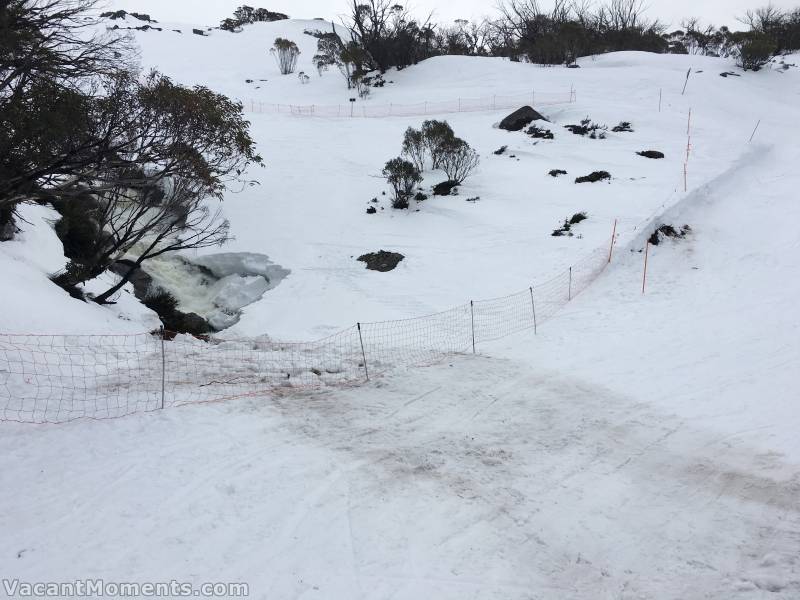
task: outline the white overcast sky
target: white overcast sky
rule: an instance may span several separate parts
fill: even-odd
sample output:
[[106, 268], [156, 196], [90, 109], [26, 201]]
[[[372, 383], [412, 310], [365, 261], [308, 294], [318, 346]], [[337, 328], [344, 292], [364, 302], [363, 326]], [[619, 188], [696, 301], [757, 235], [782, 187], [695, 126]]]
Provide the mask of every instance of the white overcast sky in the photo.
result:
[[[348, 4], [347, 0], [118, 0], [106, 0], [111, 6], [131, 11], [148, 13], [156, 20], [214, 25], [224, 17], [229, 16], [235, 7], [244, 4], [286, 13], [295, 18], [308, 18], [321, 17], [334, 20], [345, 11]], [[738, 25], [735, 19], [747, 10], [767, 4], [770, 0], [646, 0], [647, 16], [659, 18], [673, 28], [678, 28], [682, 17], [691, 16], [700, 18], [704, 23], [712, 23], [718, 26], [726, 24], [733, 28]], [[420, 15], [433, 11], [436, 22], [447, 22], [457, 18], [479, 17], [493, 13], [497, 2], [493, 0], [410, 0], [406, 5], [414, 9]], [[771, 0], [775, 7], [790, 8], [799, 4], [798, 0]], [[547, 6], [549, 0], [540, 0], [540, 5]]]

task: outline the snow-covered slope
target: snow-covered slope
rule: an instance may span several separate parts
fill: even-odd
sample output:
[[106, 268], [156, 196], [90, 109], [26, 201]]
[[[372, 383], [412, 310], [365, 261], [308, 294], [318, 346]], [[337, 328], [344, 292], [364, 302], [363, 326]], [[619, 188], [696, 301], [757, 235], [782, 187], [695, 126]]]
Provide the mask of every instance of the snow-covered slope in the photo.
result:
[[[402, 135], [407, 126], [419, 126], [426, 116], [377, 119], [299, 118], [284, 114], [251, 114], [252, 129], [268, 165], [249, 174], [261, 184], [228, 194], [223, 205], [236, 239], [224, 251], [262, 253], [291, 272], [291, 276], [253, 305], [229, 334], [239, 336], [267, 334], [279, 338], [306, 339], [319, 337], [358, 321], [394, 319], [434, 312], [465, 301], [510, 293], [567, 266], [609, 240], [615, 218], [623, 241], [642, 220], [682, 197], [689, 112], [693, 110], [688, 186], [693, 189], [722, 172], [744, 152], [754, 125], [761, 119], [757, 140], [781, 134], [793, 113], [798, 94], [797, 73], [767, 71], [738, 78], [721, 78], [718, 73], [733, 68], [728, 61], [713, 58], [622, 53], [582, 60], [580, 69], [547, 68], [490, 58], [440, 57], [386, 76], [387, 84], [362, 103], [406, 103], [531, 92], [532, 97], [555, 93], [566, 99], [574, 86], [578, 102], [541, 108], [551, 121], [556, 140], [535, 142], [521, 133], [507, 133], [494, 127], [508, 110], [439, 115], [481, 153], [481, 166], [453, 198], [432, 197], [406, 211], [391, 210], [380, 172], [385, 161], [399, 154]], [[134, 31], [144, 67], [156, 67], [186, 84], [202, 84], [239, 98], [265, 102], [337, 104], [351, 96], [335, 69], [319, 76], [311, 63], [317, 40], [303, 31], [331, 27], [324, 21], [292, 20], [248, 26], [240, 34], [211, 29], [205, 36], [193, 35], [191, 26], [159, 23], [162, 30]], [[278, 35], [296, 41], [302, 52], [298, 69], [313, 74], [306, 86], [293, 75], [281, 76], [268, 50]], [[607, 140], [581, 139], [561, 127], [587, 117], [610, 126], [630, 120], [634, 133], [609, 133]], [[397, 251], [407, 256], [396, 271], [386, 274], [365, 271], [357, 256], [382, 249]], [[554, 238], [549, 235], [564, 219], [581, 210], [589, 214], [574, 238]], [[605, 169], [614, 177], [610, 183], [574, 185], [574, 177]], [[666, 159], [654, 162], [634, 154], [647, 148], [664, 151]], [[445, 179], [441, 172], [426, 172], [425, 188]], [[680, 94], [688, 67], [694, 69], [685, 95]], [[378, 215], [364, 212], [372, 198], [378, 199]], [[3, 329], [16, 329], [14, 313], [7, 315]], [[567, 169], [567, 177], [549, 178], [550, 169]], [[120, 25], [139, 26], [143, 23], [129, 18]], [[492, 152], [507, 144], [505, 156]], [[75, 301], [68, 299], [63, 310], [70, 311]]]
[[[364, 102], [388, 103], [577, 89], [577, 103], [544, 108], [557, 138], [542, 143], [494, 128], [504, 111], [442, 115], [481, 153], [482, 165], [457, 197], [431, 198], [403, 212], [390, 210], [379, 175], [383, 162], [399, 153], [402, 132], [425, 118], [328, 119], [254, 113], [251, 121], [268, 166], [251, 174], [262, 184], [225, 197], [224, 207], [236, 239], [224, 251], [266, 254], [291, 274], [252, 306], [228, 335], [316, 336], [354, 321], [409, 316], [519, 289], [608, 243], [614, 218], [620, 235], [612, 264], [595, 283], [543, 327], [429, 368], [397, 372], [362, 387], [187, 407], [107, 422], [81, 422], [38, 428], [0, 422], [0, 573], [26, 581], [244, 581], [255, 598], [695, 599], [796, 600], [800, 595], [800, 497], [798, 292], [800, 244], [796, 230], [799, 151], [796, 140], [800, 78], [796, 69], [718, 77], [733, 66], [721, 59], [622, 53], [582, 60], [580, 69], [547, 68], [490, 59], [441, 57], [388, 76], [389, 83]], [[156, 65], [178, 80], [265, 102], [337, 104], [349, 98], [339, 73], [313, 74], [309, 84], [279, 75], [266, 50], [278, 34], [302, 45], [301, 69], [308, 71], [315, 41], [301, 31], [319, 22], [289, 21], [203, 36], [169, 31], [136, 32], [145, 65]], [[153, 317], [124, 294], [113, 310], [74, 301], [45, 278], [65, 262], [49, 223], [55, 214], [41, 207], [26, 207], [19, 241], [0, 244], [0, 273], [4, 278], [0, 331], [127, 332], [151, 327]], [[635, 131], [597, 140], [576, 137], [561, 127], [587, 116], [610, 125], [630, 120]], [[650, 248], [647, 292], [641, 294], [644, 239], [661, 223], [692, 226], [689, 236]], [[355, 257], [382, 248], [407, 255], [391, 273], [367, 272]], [[590, 215], [572, 239], [549, 236], [564, 218], [580, 210]], [[575, 185], [574, 177], [601, 168], [613, 173], [611, 183]], [[667, 158], [650, 162], [634, 152], [661, 149]], [[682, 178], [691, 110], [687, 191]], [[561, 167], [570, 176], [553, 180], [546, 172]], [[443, 179], [442, 173], [426, 173], [426, 187]], [[364, 213], [373, 196], [384, 211]]]
[[[663, 218], [692, 225], [692, 235], [651, 248], [648, 289], [641, 295], [642, 256], [639, 241], [617, 248], [617, 259], [596, 283], [539, 331], [480, 348], [487, 356], [459, 356], [439, 366], [400, 373], [359, 388], [189, 407], [104, 423], [76, 423], [41, 429], [5, 424], [0, 446], [14, 494], [0, 494], [0, 569], [23, 580], [72, 580], [76, 575], [128, 581], [246, 581], [252, 596], [273, 598], [490, 599], [562, 598], [795, 600], [800, 594], [800, 471], [797, 316], [798, 238], [793, 225], [800, 213], [792, 191], [800, 184], [797, 147], [759, 144], [707, 186], [701, 187]], [[63, 542], [78, 550], [65, 559]]]

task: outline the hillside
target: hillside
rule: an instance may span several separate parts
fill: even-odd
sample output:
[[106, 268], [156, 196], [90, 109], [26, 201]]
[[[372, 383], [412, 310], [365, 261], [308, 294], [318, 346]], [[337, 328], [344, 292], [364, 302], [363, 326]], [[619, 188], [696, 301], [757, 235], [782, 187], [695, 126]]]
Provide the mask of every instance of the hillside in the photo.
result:
[[[481, 155], [481, 165], [455, 198], [431, 198], [404, 211], [391, 210], [379, 175], [385, 161], [399, 154], [404, 129], [419, 126], [426, 116], [371, 119], [305, 118], [284, 114], [248, 114], [267, 167], [249, 174], [259, 185], [230, 191], [222, 206], [236, 239], [223, 251], [261, 253], [292, 274], [255, 304], [246, 307], [241, 321], [225, 334], [238, 337], [265, 334], [278, 338], [315, 339], [357, 322], [409, 317], [439, 311], [467, 300], [499, 296], [522, 288], [561, 270], [609, 240], [615, 218], [624, 243], [641, 223], [682, 196], [689, 109], [692, 113], [688, 190], [695, 189], [722, 172], [745, 151], [748, 138], [760, 118], [759, 139], [781, 134], [793, 110], [797, 86], [796, 72], [765, 71], [740, 78], [718, 77], [734, 66], [722, 59], [637, 53], [619, 53], [581, 60], [581, 69], [545, 68], [490, 58], [438, 57], [385, 77], [388, 83], [355, 106], [416, 104], [457, 99], [539, 95], [538, 107], [552, 122], [555, 140], [537, 140], [495, 128], [509, 109], [426, 115], [446, 119]], [[310, 64], [317, 40], [302, 31], [330, 26], [322, 21], [289, 21], [255, 24], [237, 34], [214, 30], [206, 36], [193, 35], [187, 25], [159, 24], [163, 31], [134, 31], [144, 66], [154, 66], [184, 83], [205, 85], [255, 105], [275, 103], [337, 105], [352, 95], [335, 69], [319, 76]], [[302, 52], [298, 69], [312, 73], [306, 86], [294, 76], [281, 76], [267, 49], [277, 35], [296, 40]], [[605, 141], [574, 136], [562, 127], [587, 117], [610, 128], [622, 121], [632, 122], [634, 133], [609, 133]], [[400, 252], [407, 258], [389, 275], [365, 271], [357, 256], [382, 249]], [[576, 238], [553, 238], [549, 234], [574, 213], [583, 211], [588, 215]], [[152, 266], [163, 273], [160, 283], [176, 293], [185, 287], [169, 266]], [[611, 172], [610, 183], [576, 185], [573, 178], [599, 170]], [[68, 321], [43, 316], [39, 330], [73, 332]], [[651, 148], [665, 153], [666, 159], [653, 162], [634, 153]], [[428, 188], [444, 179], [440, 172], [426, 172], [423, 187]], [[7, 313], [6, 330], [19, 331], [19, 315]], [[371, 198], [378, 198], [378, 215], [365, 214]], [[81, 312], [83, 308], [65, 297], [63, 310]], [[557, 179], [547, 176], [550, 169], [565, 169], [569, 175]], [[685, 97], [680, 93], [689, 66], [693, 71]], [[509, 146], [504, 156], [492, 154], [502, 146]], [[577, 101], [569, 104], [570, 89], [575, 88]]]
[[[152, 261], [148, 274], [186, 309], [216, 320], [222, 330], [211, 340], [129, 335], [157, 329], [159, 317], [136, 301], [130, 284], [105, 308], [74, 299], [47, 279], [67, 262], [53, 227], [59, 214], [44, 205], [24, 206], [21, 235], [0, 245], [0, 274], [6, 281], [0, 315], [0, 572], [25, 581], [246, 582], [254, 599], [677, 599], [796, 600], [800, 595], [800, 415], [797, 407], [800, 359], [798, 190], [800, 73], [795, 66], [744, 73], [724, 58], [622, 52], [579, 59], [579, 68], [545, 67], [493, 58], [441, 56], [384, 76], [387, 83], [356, 103], [336, 69], [320, 74], [312, 64], [317, 40], [303, 31], [331, 27], [322, 20], [292, 20], [250, 25], [239, 34], [179, 23], [133, 33], [145, 68], [156, 67], [183, 84], [208, 86], [242, 101], [266, 164], [247, 173], [255, 184], [227, 191], [221, 205], [235, 238], [224, 246]], [[431, 194], [445, 174], [427, 170], [421, 186], [427, 198], [393, 210], [380, 169], [400, 152], [405, 129], [443, 118], [480, 153], [480, 165], [452, 197]], [[498, 128], [520, 99], [543, 113], [554, 140]], [[278, 36], [297, 41], [308, 83], [280, 74], [267, 49]], [[380, 250], [400, 252], [405, 258], [389, 273], [367, 270], [359, 255]], [[586, 118], [608, 127], [603, 140], [574, 134], [566, 128]], [[563, 236], [551, 234], [581, 211], [588, 217]], [[579, 184], [574, 179], [604, 169], [611, 179]], [[636, 154], [647, 149], [665, 153], [658, 161]], [[319, 344], [294, 345], [284, 340], [312, 341], [339, 332]], [[108, 273], [90, 286], [101, 289], [115, 278]], [[653, 235], [662, 225], [674, 227], [675, 236]], [[626, 121], [632, 131], [612, 131]]]

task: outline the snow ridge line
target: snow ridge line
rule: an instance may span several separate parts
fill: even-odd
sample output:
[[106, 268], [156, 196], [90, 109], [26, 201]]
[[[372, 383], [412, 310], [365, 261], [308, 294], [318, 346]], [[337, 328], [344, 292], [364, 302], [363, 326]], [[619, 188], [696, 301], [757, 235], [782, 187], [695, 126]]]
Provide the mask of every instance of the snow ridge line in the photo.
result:
[[240, 100], [246, 112], [257, 114], [290, 114], [296, 116], [336, 118], [381, 118], [399, 116], [421, 116], [465, 112], [475, 112], [502, 109], [519, 108], [520, 105], [529, 103], [533, 106], [547, 106], [574, 103], [577, 99], [577, 92], [572, 89], [565, 93], [541, 93], [533, 90], [529, 93], [510, 96], [497, 95], [475, 98], [460, 98], [451, 100], [434, 102], [422, 102], [410, 104], [393, 103], [380, 105], [353, 102], [343, 105], [300, 105], [265, 103], [252, 99]]

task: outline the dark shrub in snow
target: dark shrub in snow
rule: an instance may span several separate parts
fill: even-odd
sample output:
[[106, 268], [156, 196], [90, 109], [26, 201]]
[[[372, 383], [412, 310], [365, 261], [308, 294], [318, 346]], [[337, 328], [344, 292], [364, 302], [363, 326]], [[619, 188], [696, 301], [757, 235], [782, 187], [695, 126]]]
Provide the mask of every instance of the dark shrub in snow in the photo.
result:
[[622, 121], [611, 130], [614, 132], [633, 132], [632, 126], [630, 122]]
[[588, 175], [576, 178], [575, 183], [584, 183], [589, 182], [591, 183], [610, 179], [611, 175], [606, 171], [595, 171]]
[[410, 159], [419, 171], [424, 171], [427, 159], [429, 152], [429, 148], [423, 131], [410, 127], [405, 131], [402, 149], [402, 154]]
[[684, 225], [678, 232], [673, 225], [665, 224], [658, 227], [653, 233], [648, 240], [650, 244], [656, 246], [660, 243], [663, 238], [683, 239], [691, 230], [690, 225]]
[[286, 75], [294, 72], [300, 52], [298, 47], [294, 41], [279, 37], [276, 38], [273, 46], [269, 52], [273, 55], [279, 67], [281, 74]]
[[606, 139], [605, 131], [607, 130], [607, 126], [598, 124], [591, 121], [590, 117], [587, 117], [581, 121], [579, 125], [567, 125], [564, 127], [574, 134], [582, 136], [586, 136], [588, 135], [593, 139]]
[[554, 169], [549, 172], [550, 177], [558, 177], [561, 175], [566, 175], [568, 171], [559, 169]]
[[166, 331], [177, 333], [182, 333], [197, 336], [201, 336], [214, 332], [214, 328], [204, 319], [195, 313], [184, 313], [177, 309], [178, 303], [177, 299], [165, 290], [157, 289], [147, 295], [143, 300], [143, 304], [158, 314]]
[[535, 139], [554, 139], [554, 134], [548, 129], [540, 128], [533, 124], [526, 132], [529, 136]]
[[373, 214], [377, 213], [377, 211], [376, 207], [372, 206], [371, 206], [366, 209], [366, 213], [369, 214]]
[[387, 162], [383, 170], [383, 176], [392, 187], [394, 192], [394, 196], [392, 204], [395, 209], [403, 209], [408, 208], [410, 198], [413, 192], [414, 186], [422, 180], [420, 173], [416, 166], [412, 163], [402, 158], [398, 157]]
[[63, 289], [73, 298], [84, 301], [87, 299], [81, 287], [73, 283], [75, 277], [70, 273], [68, 272], [72, 265], [68, 265], [66, 271], [49, 276], [51, 281]]
[[509, 146], [505, 145], [503, 146], [497, 150], [496, 150], [492, 153], [496, 155], [500, 155], [504, 154], [508, 147]]
[[750, 70], [757, 71], [767, 64], [777, 49], [777, 45], [774, 39], [768, 35], [763, 33], [754, 33], [750, 32], [746, 40], [741, 45], [737, 65], [744, 70]]
[[571, 237], [574, 235], [571, 230], [573, 225], [576, 225], [588, 218], [586, 212], [575, 213], [570, 219], [565, 219], [563, 224], [560, 228], [553, 231], [552, 236], [555, 237], [567, 236]]
[[435, 170], [441, 167], [442, 149], [442, 145], [455, 139], [455, 135], [450, 125], [445, 121], [428, 120], [423, 123], [421, 131], [428, 153], [432, 160], [432, 165]]
[[588, 217], [586, 213], [584, 212], [578, 212], [580, 213], [576, 213], [570, 218], [569, 223], [571, 225], [577, 224], [587, 219]]
[[477, 152], [465, 141], [459, 138], [454, 138], [443, 143], [439, 146], [440, 157], [439, 162], [440, 168], [444, 171], [450, 181], [454, 181], [460, 184], [471, 174], [478, 165], [480, 160]]

